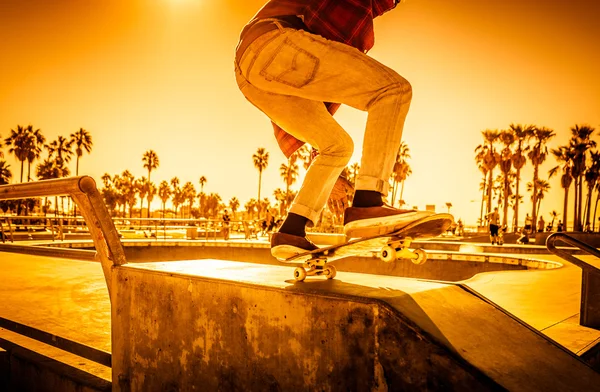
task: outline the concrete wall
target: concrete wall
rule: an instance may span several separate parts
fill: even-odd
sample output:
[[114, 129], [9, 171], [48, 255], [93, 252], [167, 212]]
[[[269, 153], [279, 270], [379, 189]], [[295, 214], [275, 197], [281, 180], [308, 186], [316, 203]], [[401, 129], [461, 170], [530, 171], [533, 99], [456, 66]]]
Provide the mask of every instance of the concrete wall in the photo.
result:
[[116, 301], [113, 310], [113, 386], [116, 391], [304, 391], [467, 390], [492, 391], [497, 385], [458, 356], [437, 344], [407, 320], [400, 319], [388, 307], [328, 296], [316, 296], [207, 279], [197, 279], [185, 276], [150, 272], [134, 268], [120, 267], [115, 270], [113, 286]]
[[0, 391], [8, 390], [9, 383], [10, 367], [9, 356], [6, 350], [0, 348]]

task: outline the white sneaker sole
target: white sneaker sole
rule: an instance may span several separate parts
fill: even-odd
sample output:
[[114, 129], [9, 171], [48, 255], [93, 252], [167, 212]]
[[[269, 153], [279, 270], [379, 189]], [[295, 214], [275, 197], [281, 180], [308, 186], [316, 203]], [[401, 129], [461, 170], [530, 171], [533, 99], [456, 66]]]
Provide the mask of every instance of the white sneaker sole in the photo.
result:
[[284, 261], [287, 259], [297, 255], [303, 253], [307, 252], [307, 250], [297, 247], [290, 245], [277, 245], [271, 249], [271, 255], [280, 261]]
[[354, 238], [370, 237], [371, 236], [383, 235], [394, 232], [415, 221], [435, 214], [434, 212], [428, 211], [417, 211], [415, 212], [405, 213], [392, 216], [363, 219], [351, 222], [344, 226], [344, 233], [347, 237]]

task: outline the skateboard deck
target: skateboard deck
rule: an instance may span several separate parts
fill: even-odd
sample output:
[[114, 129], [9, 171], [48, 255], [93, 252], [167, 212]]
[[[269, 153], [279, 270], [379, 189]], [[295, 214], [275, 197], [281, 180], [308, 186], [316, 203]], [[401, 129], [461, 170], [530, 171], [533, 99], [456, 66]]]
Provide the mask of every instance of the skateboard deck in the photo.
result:
[[352, 239], [344, 243], [323, 247], [309, 252], [301, 253], [281, 261], [285, 263], [294, 263], [303, 264], [303, 267], [297, 267], [294, 272], [294, 278], [298, 281], [302, 281], [308, 276], [323, 275], [330, 279], [335, 277], [336, 271], [334, 266], [327, 263], [343, 258], [364, 254], [369, 251], [379, 248], [379, 258], [385, 262], [391, 262], [401, 259], [410, 259], [416, 264], [422, 264], [428, 259], [423, 249], [409, 250], [410, 243], [416, 239], [424, 239], [437, 237], [446, 231], [454, 221], [453, 216], [445, 213], [432, 215], [409, 223], [392, 233], [382, 234]]

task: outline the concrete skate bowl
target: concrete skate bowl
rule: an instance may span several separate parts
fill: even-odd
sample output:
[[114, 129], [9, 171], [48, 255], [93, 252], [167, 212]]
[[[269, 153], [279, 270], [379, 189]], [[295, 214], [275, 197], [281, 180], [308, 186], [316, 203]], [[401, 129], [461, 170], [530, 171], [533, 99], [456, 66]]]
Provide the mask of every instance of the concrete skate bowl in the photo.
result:
[[[371, 274], [454, 282], [468, 279], [480, 273], [502, 271], [550, 270], [562, 267], [562, 263], [516, 254], [484, 253], [484, 247], [466, 244], [457, 251], [433, 250], [427, 250], [428, 260], [424, 265], [417, 265], [408, 260], [399, 260], [393, 263], [385, 263], [378, 258], [378, 248], [368, 248], [359, 256], [353, 256], [338, 260], [333, 263], [338, 271], [354, 272]], [[128, 262], [137, 263], [189, 260], [224, 260], [283, 266], [288, 265], [280, 262], [271, 256], [268, 244], [259, 242], [237, 241], [224, 242], [198, 241], [146, 241], [122, 240]], [[47, 245], [43, 247], [57, 247], [65, 251], [72, 249], [86, 250], [91, 254], [94, 246], [88, 242], [61, 242]], [[296, 264], [289, 264], [291, 268]]]

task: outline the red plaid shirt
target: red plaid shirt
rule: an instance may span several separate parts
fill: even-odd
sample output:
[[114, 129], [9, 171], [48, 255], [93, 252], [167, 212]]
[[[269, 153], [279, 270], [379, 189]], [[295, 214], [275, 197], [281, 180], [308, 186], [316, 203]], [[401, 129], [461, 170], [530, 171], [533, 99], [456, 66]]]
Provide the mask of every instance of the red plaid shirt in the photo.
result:
[[[371, 49], [374, 43], [373, 19], [394, 8], [400, 0], [270, 0], [254, 18], [264, 18], [288, 15], [301, 15], [308, 30], [325, 38], [344, 43], [365, 52]], [[273, 125], [278, 144], [287, 158], [305, 143], [287, 133], [275, 124]], [[334, 114], [341, 105], [328, 103], [326, 105], [330, 113]]]

